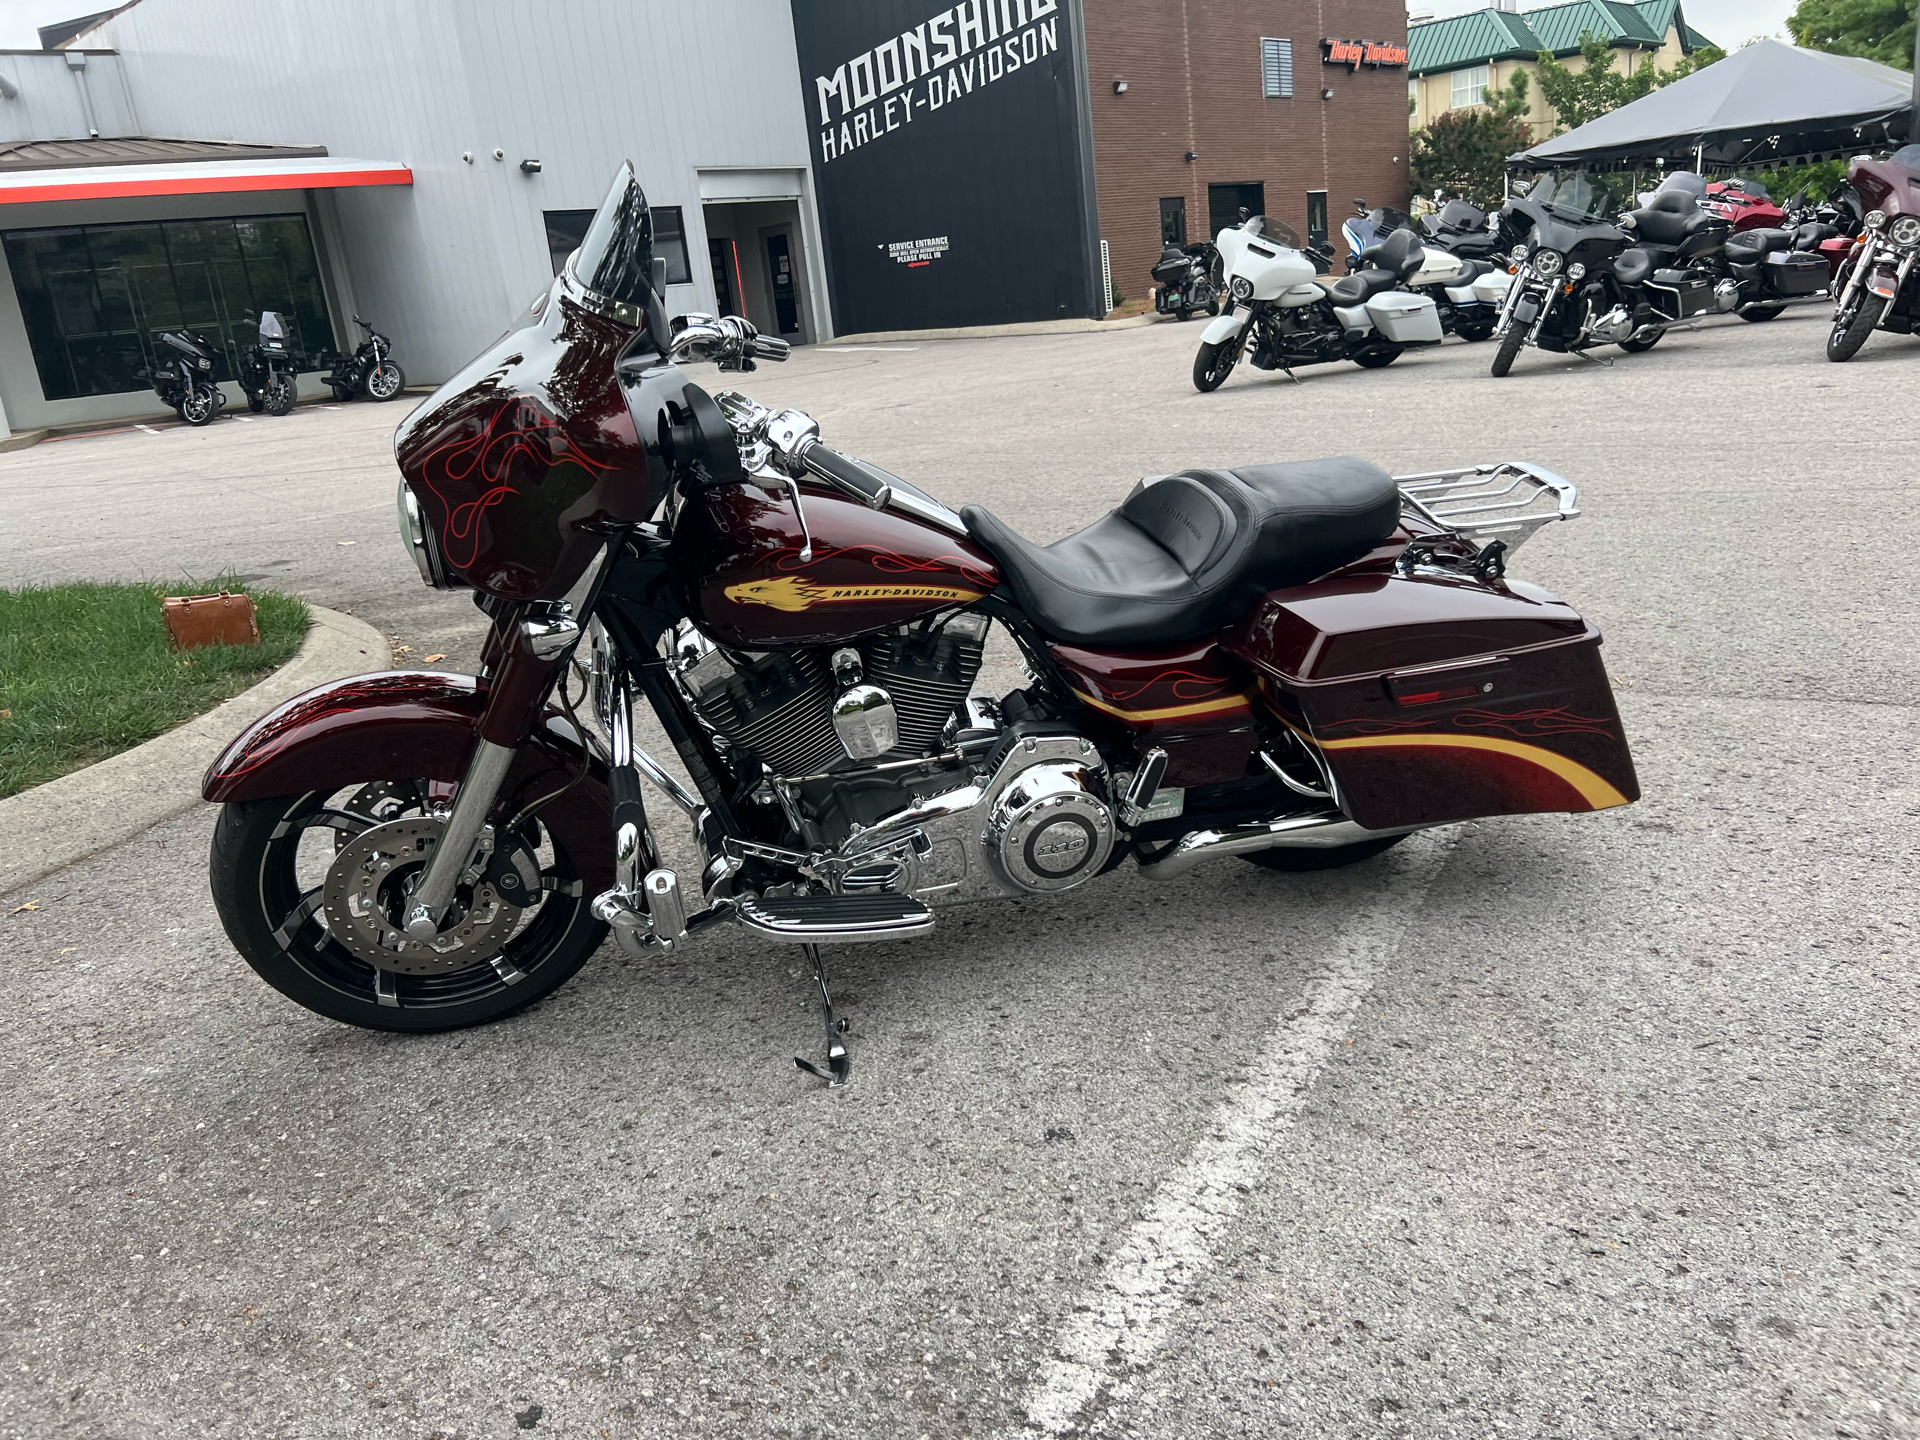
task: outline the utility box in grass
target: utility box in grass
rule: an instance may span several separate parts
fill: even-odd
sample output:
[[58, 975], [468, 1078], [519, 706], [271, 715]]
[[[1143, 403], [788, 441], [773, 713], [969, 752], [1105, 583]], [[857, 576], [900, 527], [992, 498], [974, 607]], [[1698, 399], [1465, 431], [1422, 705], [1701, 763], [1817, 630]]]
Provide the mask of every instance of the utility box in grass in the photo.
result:
[[251, 596], [223, 591], [216, 594], [185, 597], [165, 597], [162, 601], [163, 616], [169, 636], [170, 648], [181, 651], [192, 650], [215, 644], [242, 645], [258, 644], [260, 637]]

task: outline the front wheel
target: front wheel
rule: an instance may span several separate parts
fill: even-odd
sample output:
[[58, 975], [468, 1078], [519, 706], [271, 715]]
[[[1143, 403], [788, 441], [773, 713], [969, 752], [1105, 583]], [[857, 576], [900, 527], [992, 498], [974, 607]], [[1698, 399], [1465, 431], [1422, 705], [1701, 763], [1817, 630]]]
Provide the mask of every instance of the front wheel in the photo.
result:
[[1405, 839], [1406, 835], [1392, 835], [1341, 846], [1280, 846], [1243, 855], [1243, 859], [1268, 870], [1297, 873], [1339, 868], [1364, 861], [1382, 853]]
[[366, 389], [369, 397], [377, 401], [391, 401], [404, 390], [405, 378], [401, 368], [395, 363], [389, 360], [380, 362], [369, 373], [366, 380]]
[[198, 386], [188, 391], [179, 404], [178, 409], [182, 419], [190, 426], [203, 427], [211, 422], [218, 410], [215, 391], [210, 387]]
[[1643, 353], [1654, 347], [1665, 334], [1663, 329], [1642, 337], [1631, 337], [1618, 343], [1621, 349], [1630, 353]]
[[1202, 343], [1199, 347], [1193, 366], [1192, 378], [1196, 389], [1203, 394], [1217, 389], [1230, 374], [1238, 360], [1239, 336], [1220, 344]]
[[1842, 316], [1837, 318], [1826, 344], [1826, 355], [1830, 361], [1843, 362], [1853, 357], [1878, 323], [1886, 302], [1882, 297], [1867, 293], [1862, 295], [1857, 308], [1851, 316]]
[[297, 393], [295, 380], [290, 376], [280, 376], [273, 381], [267, 390], [264, 406], [267, 413], [276, 417], [290, 414], [295, 407]]
[[1750, 323], [1760, 323], [1774, 319], [1783, 313], [1787, 307], [1783, 303], [1774, 305], [1750, 306], [1737, 312], [1742, 319]]
[[1525, 329], [1517, 324], [1511, 326], [1502, 337], [1489, 371], [1496, 378], [1506, 377], [1525, 340]]
[[410, 779], [224, 805], [216, 827], [210, 859], [210, 889], [224, 928], [243, 958], [268, 983], [310, 1011], [363, 1028], [405, 1032], [443, 1031], [499, 1020], [545, 997], [573, 975], [606, 937], [570, 857], [534, 822], [497, 841], [483, 876], [459, 887], [450, 920], [433, 942], [410, 942], [400, 927], [414, 882], [443, 823], [429, 811], [427, 782]]

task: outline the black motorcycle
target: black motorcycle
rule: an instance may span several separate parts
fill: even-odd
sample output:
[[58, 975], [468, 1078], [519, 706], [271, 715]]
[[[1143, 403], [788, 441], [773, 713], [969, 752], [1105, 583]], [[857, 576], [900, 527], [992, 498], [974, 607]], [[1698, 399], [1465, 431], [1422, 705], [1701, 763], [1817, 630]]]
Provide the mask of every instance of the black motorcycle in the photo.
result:
[[1516, 272], [1494, 332], [1500, 342], [1490, 370], [1496, 378], [1507, 375], [1523, 344], [1554, 352], [1580, 354], [1597, 345], [1616, 344], [1633, 354], [1653, 348], [1669, 327], [1715, 308], [1715, 273], [1697, 261], [1722, 247], [1727, 226], [1680, 190], [1655, 195], [1647, 206], [1610, 221], [1618, 206], [1616, 192], [1604, 178], [1577, 171], [1549, 173], [1504, 206], [1503, 217], [1525, 235], [1510, 251]]
[[1500, 233], [1497, 216], [1491, 218], [1487, 212], [1469, 202], [1456, 198], [1445, 202], [1438, 210], [1422, 217], [1419, 222], [1422, 243], [1430, 248], [1438, 247], [1464, 259], [1490, 261], [1499, 248]]
[[215, 378], [218, 356], [217, 351], [196, 333], [188, 331], [173, 331], [160, 333], [159, 341], [164, 348], [147, 373], [152, 387], [163, 403], [174, 409], [185, 423], [198, 427], [210, 423], [228, 402]]
[[258, 316], [258, 341], [245, 352], [239, 380], [252, 412], [283, 416], [291, 412], [296, 402], [298, 358], [294, 351], [283, 319], [278, 313], [269, 311]]
[[1222, 286], [1220, 253], [1212, 243], [1203, 241], [1182, 247], [1171, 243], [1165, 244], [1160, 260], [1152, 267], [1151, 276], [1157, 286], [1154, 296], [1156, 312], [1172, 315], [1183, 321], [1197, 310], [1203, 310], [1210, 316], [1218, 314]]
[[374, 329], [370, 323], [355, 314], [353, 322], [366, 332], [366, 337], [352, 354], [338, 356], [327, 381], [336, 402], [344, 403], [362, 392], [375, 401], [390, 401], [404, 391], [406, 381], [401, 367], [391, 359], [392, 341]]

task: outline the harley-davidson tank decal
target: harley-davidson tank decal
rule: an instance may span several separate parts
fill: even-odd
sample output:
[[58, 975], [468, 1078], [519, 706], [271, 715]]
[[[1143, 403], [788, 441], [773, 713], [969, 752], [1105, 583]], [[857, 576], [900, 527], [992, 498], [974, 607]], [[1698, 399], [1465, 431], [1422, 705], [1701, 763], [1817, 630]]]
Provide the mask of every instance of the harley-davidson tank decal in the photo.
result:
[[943, 604], [965, 603], [980, 599], [985, 592], [951, 586], [910, 584], [818, 584], [796, 574], [726, 586], [723, 591], [726, 598], [740, 604], [763, 605], [789, 612], [804, 611], [818, 604], [904, 601]]

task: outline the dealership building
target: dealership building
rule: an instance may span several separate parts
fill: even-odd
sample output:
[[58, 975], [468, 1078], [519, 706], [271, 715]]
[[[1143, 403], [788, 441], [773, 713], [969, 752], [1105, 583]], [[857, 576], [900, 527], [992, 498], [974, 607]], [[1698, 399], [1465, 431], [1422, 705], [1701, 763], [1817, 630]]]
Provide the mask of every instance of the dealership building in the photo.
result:
[[1396, 0], [1324, 0], [1312, 7], [1200, 0], [1178, 7], [1135, 0], [715, 0], [347, 0], [329, 7], [262, 6], [251, 0], [138, 0], [86, 23], [57, 27], [52, 50], [0, 54], [0, 404], [11, 431], [152, 414], [159, 405], [143, 377], [161, 331], [185, 327], [213, 342], [230, 377], [263, 309], [286, 314], [307, 356], [354, 347], [361, 315], [389, 334], [412, 383], [440, 381], [507, 327], [564, 262], [621, 161], [632, 160], [654, 208], [657, 253], [666, 256], [669, 310], [738, 313], [800, 344], [855, 334], [1101, 315], [1116, 296], [1144, 296], [1163, 241], [1201, 239], [1248, 209], [1323, 238], [1354, 200], [1406, 202], [1405, 13]]

